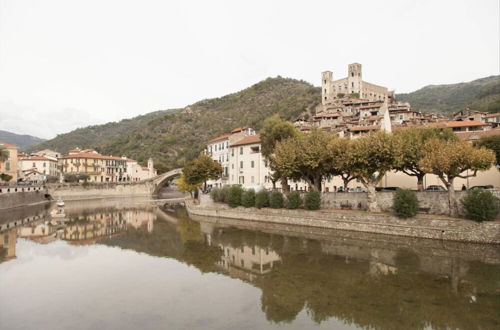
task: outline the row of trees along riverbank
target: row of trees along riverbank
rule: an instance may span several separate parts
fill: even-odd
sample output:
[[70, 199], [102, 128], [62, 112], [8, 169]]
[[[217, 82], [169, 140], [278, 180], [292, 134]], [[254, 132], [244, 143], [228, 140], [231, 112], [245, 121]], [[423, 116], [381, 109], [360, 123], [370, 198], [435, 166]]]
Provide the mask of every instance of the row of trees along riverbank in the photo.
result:
[[[450, 129], [424, 128], [410, 128], [396, 131], [392, 134], [379, 131], [367, 134], [355, 139], [340, 138], [335, 134], [316, 129], [308, 133], [301, 133], [289, 122], [283, 121], [276, 115], [265, 120], [261, 134], [261, 152], [267, 161], [272, 172], [271, 179], [274, 187], [279, 180], [284, 192], [289, 192], [288, 180], [304, 180], [315, 190], [320, 191], [322, 181], [328, 176], [341, 176], [345, 187], [352, 180], [357, 179], [364, 185], [367, 191], [369, 211], [380, 211], [376, 199], [376, 187], [387, 172], [394, 170], [403, 172], [416, 178], [419, 190], [423, 190], [423, 179], [426, 174], [436, 174], [447, 188], [451, 216], [458, 214], [458, 204], [454, 191], [454, 180], [459, 177], [463, 178], [475, 176], [478, 171], [487, 170], [496, 163], [496, 155], [491, 149], [473, 145], [464, 141], [460, 141]], [[222, 166], [208, 156], [203, 154], [184, 167], [183, 173], [178, 182], [180, 190], [195, 192], [208, 180], [221, 178]]]

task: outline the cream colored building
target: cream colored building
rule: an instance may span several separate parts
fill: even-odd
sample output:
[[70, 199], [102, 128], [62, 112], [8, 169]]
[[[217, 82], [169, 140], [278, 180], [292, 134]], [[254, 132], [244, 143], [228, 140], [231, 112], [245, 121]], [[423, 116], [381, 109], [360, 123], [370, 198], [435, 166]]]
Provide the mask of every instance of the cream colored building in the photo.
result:
[[126, 181], [131, 181], [135, 182], [149, 179], [157, 176], [157, 171], [154, 167], [152, 157], [148, 161], [148, 165], [149, 166], [145, 167], [139, 164], [136, 160], [127, 158], [122, 156], [122, 159], [125, 159], [127, 163], [125, 174], [126, 178]]
[[[10, 144], [0, 141], [0, 148], [4, 149], [8, 156], [4, 162], [0, 161], [0, 174], [5, 174], [10, 176], [13, 178], [8, 182], [12, 183], [16, 183], [18, 179], [18, 146]], [[4, 182], [1, 180], [0, 178], [0, 182]]]
[[77, 149], [69, 150], [69, 154], [60, 158], [59, 163], [61, 170], [63, 174], [85, 174], [89, 176], [91, 182], [122, 182], [127, 180], [125, 173], [126, 171], [127, 161], [121, 157], [107, 156], [102, 155], [91, 149], [83, 150]]

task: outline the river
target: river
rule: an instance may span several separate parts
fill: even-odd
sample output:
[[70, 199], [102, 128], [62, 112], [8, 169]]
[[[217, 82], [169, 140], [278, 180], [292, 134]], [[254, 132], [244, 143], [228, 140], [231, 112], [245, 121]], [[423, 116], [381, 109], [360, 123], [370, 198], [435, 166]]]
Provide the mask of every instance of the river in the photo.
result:
[[[30, 210], [36, 217], [5, 228], [0, 235], [0, 328], [5, 329], [386, 329], [500, 329], [500, 248], [495, 246], [436, 241], [300, 227], [208, 218], [190, 219], [182, 207], [169, 208], [157, 207], [154, 202], [137, 199], [68, 201], [63, 212], [57, 213], [55, 207]], [[27, 216], [12, 211], [10, 220]], [[10, 214], [2, 214], [4, 223]]]

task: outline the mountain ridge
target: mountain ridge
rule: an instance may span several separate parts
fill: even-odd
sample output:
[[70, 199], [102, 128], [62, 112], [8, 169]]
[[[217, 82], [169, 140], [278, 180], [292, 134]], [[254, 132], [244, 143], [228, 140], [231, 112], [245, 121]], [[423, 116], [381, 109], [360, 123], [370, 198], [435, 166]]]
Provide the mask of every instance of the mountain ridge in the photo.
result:
[[0, 130], [0, 141], [1, 141], [18, 146], [22, 150], [26, 148], [46, 141], [46, 139], [39, 138], [31, 135], [25, 134], [19, 134], [3, 130]]

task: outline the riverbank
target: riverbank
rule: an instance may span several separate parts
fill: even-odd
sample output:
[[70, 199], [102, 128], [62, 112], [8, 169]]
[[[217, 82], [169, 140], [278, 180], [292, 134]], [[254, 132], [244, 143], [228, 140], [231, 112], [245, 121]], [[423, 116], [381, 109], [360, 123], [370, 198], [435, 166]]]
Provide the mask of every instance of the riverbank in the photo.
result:
[[432, 215], [419, 215], [411, 219], [400, 219], [388, 213], [372, 213], [363, 211], [324, 209], [316, 211], [280, 209], [272, 209], [268, 208], [262, 209], [237, 207], [231, 208], [224, 204], [212, 203], [208, 196], [202, 196], [201, 204], [196, 204], [191, 200], [186, 201], [186, 207], [189, 215], [202, 216], [253, 221], [341, 230], [431, 239], [490, 244], [500, 244], [500, 221], [478, 223], [469, 220]]

